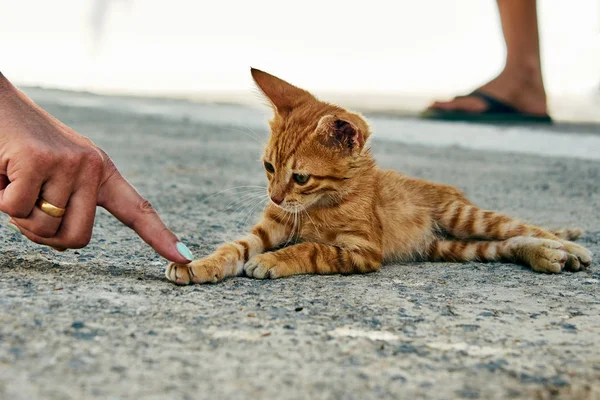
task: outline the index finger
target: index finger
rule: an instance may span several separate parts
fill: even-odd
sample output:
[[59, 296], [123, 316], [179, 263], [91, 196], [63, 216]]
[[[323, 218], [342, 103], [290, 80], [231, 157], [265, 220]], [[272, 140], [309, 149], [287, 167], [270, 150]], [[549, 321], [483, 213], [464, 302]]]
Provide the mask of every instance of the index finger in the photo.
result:
[[145, 200], [116, 170], [113, 175], [101, 186], [98, 196], [98, 204], [104, 208], [124, 224], [132, 229], [159, 254], [170, 261], [182, 264], [186, 264], [193, 260], [193, 256], [189, 249], [168, 229], [150, 203]]

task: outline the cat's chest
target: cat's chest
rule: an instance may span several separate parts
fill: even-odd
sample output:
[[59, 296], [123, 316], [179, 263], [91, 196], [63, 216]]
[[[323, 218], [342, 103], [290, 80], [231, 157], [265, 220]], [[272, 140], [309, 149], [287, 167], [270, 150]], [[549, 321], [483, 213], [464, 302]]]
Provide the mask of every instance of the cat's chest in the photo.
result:
[[330, 243], [334, 242], [339, 232], [342, 227], [334, 221], [325, 221], [320, 218], [312, 216], [314, 217], [305, 219], [299, 229], [299, 238], [303, 241], [309, 241], [321, 243]]

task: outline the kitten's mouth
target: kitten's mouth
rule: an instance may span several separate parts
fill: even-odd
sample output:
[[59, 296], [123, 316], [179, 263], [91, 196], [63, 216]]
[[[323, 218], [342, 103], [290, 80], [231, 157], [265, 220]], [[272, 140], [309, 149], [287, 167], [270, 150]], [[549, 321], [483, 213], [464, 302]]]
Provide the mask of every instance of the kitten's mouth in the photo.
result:
[[277, 206], [287, 212], [295, 214], [299, 213], [303, 210], [303, 206], [299, 204], [283, 204], [277, 205], [276, 203]]

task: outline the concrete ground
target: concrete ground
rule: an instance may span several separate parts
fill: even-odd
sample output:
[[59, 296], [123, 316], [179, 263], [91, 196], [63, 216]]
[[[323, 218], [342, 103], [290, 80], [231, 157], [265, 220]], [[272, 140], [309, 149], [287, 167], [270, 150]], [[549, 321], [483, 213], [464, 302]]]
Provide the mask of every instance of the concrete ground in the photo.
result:
[[[60, 253], [31, 244], [0, 223], [3, 256], [0, 262], [0, 399], [387, 399], [600, 398], [600, 266], [597, 256], [588, 272], [542, 275], [517, 265], [472, 263], [387, 265], [375, 274], [348, 276], [301, 276], [264, 282], [240, 277], [214, 285], [177, 287], [164, 279], [165, 261], [103, 210], [99, 210], [92, 242], [85, 249]], [[264, 132], [204, 124], [187, 118], [175, 119], [93, 107], [64, 106], [46, 99], [39, 103], [63, 121], [94, 140], [112, 156], [124, 175], [151, 201], [174, 232], [184, 240], [197, 257], [209, 254], [216, 245], [242, 234], [260, 214], [252, 188], [230, 188], [266, 184], [259, 157]], [[457, 148], [429, 148], [375, 140], [372, 147], [381, 165], [415, 176], [461, 187], [475, 203], [550, 228], [579, 226], [587, 230], [580, 243], [600, 255], [600, 162], [474, 151]], [[415, 134], [427, 134], [424, 125], [414, 124]]]

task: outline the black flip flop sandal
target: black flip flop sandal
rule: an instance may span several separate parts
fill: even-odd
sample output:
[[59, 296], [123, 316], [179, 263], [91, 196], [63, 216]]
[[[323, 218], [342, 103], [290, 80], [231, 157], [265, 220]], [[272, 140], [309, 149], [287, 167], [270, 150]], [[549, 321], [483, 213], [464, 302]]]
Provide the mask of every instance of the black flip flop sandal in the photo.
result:
[[505, 103], [491, 96], [479, 91], [475, 91], [466, 96], [461, 96], [457, 97], [476, 97], [481, 99], [488, 105], [487, 109], [481, 112], [471, 112], [460, 110], [445, 110], [434, 108], [427, 109], [421, 113], [421, 118], [431, 120], [456, 121], [497, 124], [552, 124], [553, 122], [549, 115], [535, 115], [524, 113]]

